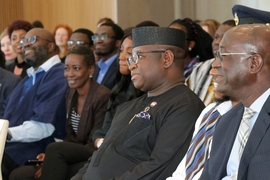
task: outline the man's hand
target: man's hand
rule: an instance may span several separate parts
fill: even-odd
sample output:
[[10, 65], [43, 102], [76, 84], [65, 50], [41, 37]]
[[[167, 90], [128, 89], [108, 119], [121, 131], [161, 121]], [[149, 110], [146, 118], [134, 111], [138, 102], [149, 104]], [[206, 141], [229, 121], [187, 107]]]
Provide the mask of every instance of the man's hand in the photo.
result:
[[12, 138], [12, 137], [8, 132], [7, 136], [7, 140], [11, 140]]

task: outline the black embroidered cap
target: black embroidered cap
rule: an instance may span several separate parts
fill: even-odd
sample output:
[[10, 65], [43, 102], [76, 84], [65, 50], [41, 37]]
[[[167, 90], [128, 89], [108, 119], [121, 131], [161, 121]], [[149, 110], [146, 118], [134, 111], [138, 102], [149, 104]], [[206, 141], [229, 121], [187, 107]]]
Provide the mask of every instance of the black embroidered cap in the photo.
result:
[[186, 39], [184, 31], [178, 29], [163, 27], [156, 27], [150, 26], [148, 27], [142, 27], [134, 28], [132, 31], [132, 36], [133, 48], [138, 46], [149, 45], [153, 45], [157, 44], [164, 45], [170, 45], [182, 48], [184, 49], [185, 47], [185, 39]]
[[248, 24], [261, 23], [266, 24], [270, 23], [270, 12], [260, 10], [251, 8], [246, 6], [240, 5], [234, 5], [232, 9], [232, 13], [234, 17], [234, 19], [236, 23], [236, 25], [244, 24]]

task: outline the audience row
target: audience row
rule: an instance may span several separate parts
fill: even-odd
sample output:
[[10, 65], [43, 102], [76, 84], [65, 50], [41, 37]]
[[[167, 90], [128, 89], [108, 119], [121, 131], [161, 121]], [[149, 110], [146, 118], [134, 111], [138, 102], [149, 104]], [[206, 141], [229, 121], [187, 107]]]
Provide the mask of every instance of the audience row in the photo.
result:
[[112, 179], [165, 179], [170, 180], [183, 179], [268, 179], [270, 175], [267, 169], [267, 142], [269, 114], [268, 109], [269, 85], [269, 60], [267, 48], [269, 43], [270, 28], [265, 24], [270, 20], [270, 13], [240, 5], [235, 5], [232, 10], [237, 20], [226, 20], [221, 24], [213, 19], [197, 22], [187, 18], [174, 20], [166, 27], [161, 27], [153, 21], [145, 21], [124, 30], [107, 17], [99, 20], [95, 34], [90, 30], [81, 28], [74, 31], [67, 25], [58, 25], [52, 33], [43, 28], [41, 23], [37, 29], [33, 24], [23, 20], [14, 21], [1, 35], [1, 76], [0, 118], [9, 120], [8, 134], [1, 167], [3, 179], [43, 179], [70, 180], [91, 179], [99, 180]]

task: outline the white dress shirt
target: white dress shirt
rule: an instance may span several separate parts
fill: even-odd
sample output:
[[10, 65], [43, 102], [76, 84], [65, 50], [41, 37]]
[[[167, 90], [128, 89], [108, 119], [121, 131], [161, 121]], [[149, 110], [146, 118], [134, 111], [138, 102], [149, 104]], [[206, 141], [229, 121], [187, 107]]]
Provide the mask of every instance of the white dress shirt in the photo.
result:
[[[184, 157], [173, 174], [172, 173], [172, 177], [169, 177], [165, 180], [184, 180], [186, 176], [186, 166], [185, 168], [186, 160], [186, 154]], [[195, 124], [195, 129], [193, 134], [193, 138], [198, 133], [200, 125], [204, 115], [211, 109], [216, 105], [216, 102], [210, 104], [202, 111]], [[232, 108], [232, 104], [231, 101], [225, 101], [216, 107], [215, 110], [216, 110], [221, 114], [219, 115], [223, 115]], [[200, 177], [203, 170], [202, 168], [194, 177], [193, 179], [196, 180], [198, 180]], [[210, 155], [211, 147], [212, 138], [210, 144], [209, 149], [209, 153]]]
[[[232, 149], [227, 165], [227, 176], [223, 178], [222, 179], [222, 180], [226, 180], [230, 179], [230, 177], [234, 175], [238, 169], [240, 160], [239, 159], [238, 149], [239, 149], [237, 137], [236, 135], [235, 140]], [[270, 88], [266, 91], [258, 98], [251, 104], [250, 108], [256, 112], [254, 115], [250, 120], [250, 132], [251, 132], [253, 127], [260, 112], [265, 102], [269, 96], [270, 94]]]

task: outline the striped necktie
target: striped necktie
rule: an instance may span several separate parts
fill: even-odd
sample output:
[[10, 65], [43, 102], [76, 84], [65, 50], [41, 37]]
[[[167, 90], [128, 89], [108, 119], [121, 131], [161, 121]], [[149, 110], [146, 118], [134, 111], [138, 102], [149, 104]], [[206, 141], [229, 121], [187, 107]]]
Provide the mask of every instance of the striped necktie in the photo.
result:
[[[250, 131], [250, 120], [254, 115], [256, 112], [249, 108], [245, 108], [245, 110], [243, 114], [241, 122], [238, 131], [237, 136], [238, 142], [237, 140], [239, 147], [238, 151], [239, 157], [239, 162], [241, 158], [241, 157], [247, 141], [249, 137]], [[237, 180], [238, 172], [237, 170], [229, 179], [230, 180]]]
[[240, 160], [245, 146], [247, 141], [249, 137], [250, 132], [249, 127], [250, 129], [250, 120], [254, 115], [255, 113], [256, 112], [249, 108], [245, 108], [241, 122], [239, 127], [237, 136], [239, 145], [239, 152], [238, 150], [239, 156], [239, 160]]
[[186, 180], [190, 180], [203, 168], [204, 164], [205, 161], [208, 156], [209, 152], [209, 146], [214, 132], [215, 126], [217, 120], [220, 115], [218, 111], [214, 109], [217, 107], [215, 106], [207, 112], [204, 116], [200, 125], [198, 133], [195, 136], [192, 141], [190, 145], [190, 147], [187, 153], [186, 166]]

